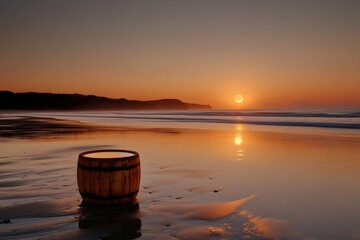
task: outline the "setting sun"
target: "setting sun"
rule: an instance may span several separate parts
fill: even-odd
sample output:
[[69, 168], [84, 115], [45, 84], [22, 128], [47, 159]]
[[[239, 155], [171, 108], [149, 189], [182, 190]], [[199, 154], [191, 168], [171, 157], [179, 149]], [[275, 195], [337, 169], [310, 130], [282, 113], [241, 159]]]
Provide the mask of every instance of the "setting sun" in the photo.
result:
[[239, 94], [235, 96], [234, 100], [237, 104], [241, 104], [244, 100], [243, 96]]

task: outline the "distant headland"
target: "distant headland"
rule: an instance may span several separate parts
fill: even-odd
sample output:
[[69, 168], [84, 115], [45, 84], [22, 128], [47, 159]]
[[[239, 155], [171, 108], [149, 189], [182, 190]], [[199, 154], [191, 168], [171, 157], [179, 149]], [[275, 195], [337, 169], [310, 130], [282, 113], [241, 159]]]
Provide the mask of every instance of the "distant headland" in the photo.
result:
[[92, 95], [72, 94], [37, 93], [36, 92], [16, 93], [9, 91], [0, 91], [0, 109], [3, 110], [192, 110], [211, 109], [211, 105], [206, 105], [190, 103], [186, 103], [178, 99], [165, 99], [145, 101], [135, 100], [129, 100], [124, 98], [116, 99]]

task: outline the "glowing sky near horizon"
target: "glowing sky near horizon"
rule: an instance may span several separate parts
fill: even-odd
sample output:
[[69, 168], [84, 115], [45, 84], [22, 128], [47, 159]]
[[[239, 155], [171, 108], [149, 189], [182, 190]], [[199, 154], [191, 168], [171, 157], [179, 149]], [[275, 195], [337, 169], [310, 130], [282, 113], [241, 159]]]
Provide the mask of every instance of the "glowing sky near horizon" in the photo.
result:
[[[216, 108], [285, 108], [360, 107], [360, 1], [310, 0], [301, 1], [289, 0], [278, 1], [258, 0], [230, 1], [147, 1], [32, 1], [2, 0], [0, 4], [0, 90], [92, 94], [116, 98], [141, 99], [178, 98], [184, 101], [209, 104]], [[234, 96], [240, 92], [245, 100], [243, 104], [234, 104]]]

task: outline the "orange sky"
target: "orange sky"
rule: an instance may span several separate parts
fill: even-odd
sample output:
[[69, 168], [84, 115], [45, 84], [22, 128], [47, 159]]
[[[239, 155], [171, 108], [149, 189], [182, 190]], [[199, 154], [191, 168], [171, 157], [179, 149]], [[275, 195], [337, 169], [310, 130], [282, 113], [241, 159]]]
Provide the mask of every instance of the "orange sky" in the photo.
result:
[[[0, 89], [21, 92], [33, 91], [42, 92], [95, 94], [102, 96], [143, 100], [165, 98], [178, 98], [184, 101], [209, 104], [218, 109], [239, 107], [243, 109], [360, 107], [360, 101], [360, 14], [360, 1], [224, 1], [163, 1], [129, 1], [113, 2], [77, 1], [73, 3], [42, 1], [25, 3], [17, 0], [0, 2], [0, 28], [2, 32], [0, 40]], [[238, 92], [246, 98], [242, 105], [236, 105], [233, 100]]]

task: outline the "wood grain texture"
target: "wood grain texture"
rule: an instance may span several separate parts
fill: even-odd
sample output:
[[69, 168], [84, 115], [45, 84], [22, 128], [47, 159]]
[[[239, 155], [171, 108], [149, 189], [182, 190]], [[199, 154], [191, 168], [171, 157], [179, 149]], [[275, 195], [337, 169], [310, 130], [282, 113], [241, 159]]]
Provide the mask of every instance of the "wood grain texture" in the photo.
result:
[[[135, 201], [140, 185], [140, 159], [138, 154], [133, 151], [134, 155], [130, 157], [116, 158], [89, 158], [85, 155], [91, 152], [86, 152], [79, 155], [78, 163], [77, 176], [79, 191], [83, 199], [83, 204], [94, 205], [121, 204]], [[121, 150], [98, 150], [101, 151], [123, 151]], [[98, 151], [90, 151], [94, 153]]]

